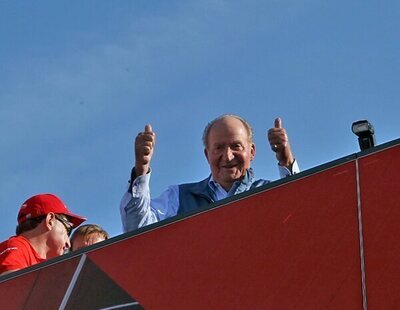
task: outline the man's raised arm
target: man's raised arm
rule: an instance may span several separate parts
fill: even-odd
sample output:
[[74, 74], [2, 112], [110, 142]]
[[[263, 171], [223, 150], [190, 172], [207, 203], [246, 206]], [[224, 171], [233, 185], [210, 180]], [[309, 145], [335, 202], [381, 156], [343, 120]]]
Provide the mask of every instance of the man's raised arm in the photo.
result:
[[150, 180], [150, 166], [152, 155], [153, 155], [156, 136], [152, 129], [151, 125], [147, 124], [143, 132], [141, 132], [136, 136], [134, 148], [135, 158], [135, 166], [132, 170], [130, 183], [127, 191], [122, 198], [120, 205], [120, 213], [124, 232], [131, 231], [140, 227], [158, 221], [151, 209], [151, 201], [149, 184]]

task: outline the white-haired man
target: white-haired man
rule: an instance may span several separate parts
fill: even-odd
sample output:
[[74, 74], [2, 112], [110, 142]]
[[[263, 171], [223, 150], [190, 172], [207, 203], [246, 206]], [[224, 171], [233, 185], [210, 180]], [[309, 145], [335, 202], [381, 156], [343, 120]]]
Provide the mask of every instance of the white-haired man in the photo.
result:
[[[135, 165], [132, 170], [130, 184], [128, 190], [121, 199], [120, 210], [124, 231], [130, 231], [161, 220], [205, 206], [211, 203], [266, 184], [271, 181], [260, 179], [256, 180], [250, 163], [255, 157], [256, 149], [253, 139], [253, 130], [247, 121], [237, 115], [222, 115], [209, 123], [206, 127], [203, 134], [204, 153], [210, 167], [211, 173], [209, 177], [199, 182], [171, 186], [157, 198], [151, 200], [149, 185], [151, 172], [150, 165], [156, 140], [156, 136], [150, 125], [146, 125], [145, 131], [138, 134], [135, 141]], [[276, 118], [274, 126], [268, 132], [269, 143], [276, 156], [281, 177], [289, 176], [300, 171], [291, 150], [289, 140], [280, 118]]]

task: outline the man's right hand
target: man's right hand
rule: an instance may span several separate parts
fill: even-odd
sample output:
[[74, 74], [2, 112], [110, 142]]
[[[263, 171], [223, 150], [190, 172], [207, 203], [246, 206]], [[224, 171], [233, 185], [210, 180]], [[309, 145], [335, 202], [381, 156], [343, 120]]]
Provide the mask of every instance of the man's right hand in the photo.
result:
[[140, 132], [137, 136], [135, 140], [135, 170], [136, 176], [144, 175], [148, 173], [150, 166], [150, 162], [153, 154], [156, 137], [155, 133], [154, 133], [150, 124], [146, 124], [144, 132]]

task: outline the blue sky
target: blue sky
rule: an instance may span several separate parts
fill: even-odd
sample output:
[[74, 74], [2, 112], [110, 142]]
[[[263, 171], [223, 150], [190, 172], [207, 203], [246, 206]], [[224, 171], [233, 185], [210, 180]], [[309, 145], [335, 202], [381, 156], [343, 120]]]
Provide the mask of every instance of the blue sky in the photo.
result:
[[280, 116], [289, 134], [293, 150], [303, 170], [308, 169], [358, 151], [357, 139], [349, 130], [353, 121], [367, 118], [374, 125], [378, 144], [399, 138], [400, 66], [400, 3], [396, 1], [261, 1], [243, 0], [149, 1], [31, 1], [0, 1], [0, 114], [1, 146], [0, 187], [1, 241], [14, 234], [19, 205], [32, 194], [49, 192], [59, 195], [74, 212], [88, 217], [88, 222], [101, 224], [113, 236], [122, 233], [119, 212], [119, 201], [125, 190], [133, 162], [133, 140], [146, 123], [151, 123], [157, 135], [157, 143], [152, 163], [151, 190], [155, 197], [170, 184], [201, 180], [209, 174], [209, 168], [203, 154], [201, 135], [207, 122], [223, 113], [235, 113], [247, 119], [254, 126], [257, 154], [253, 166], [258, 177], [273, 179], [279, 178], [276, 162], [266, 140], [266, 131], [273, 126], [275, 116]]

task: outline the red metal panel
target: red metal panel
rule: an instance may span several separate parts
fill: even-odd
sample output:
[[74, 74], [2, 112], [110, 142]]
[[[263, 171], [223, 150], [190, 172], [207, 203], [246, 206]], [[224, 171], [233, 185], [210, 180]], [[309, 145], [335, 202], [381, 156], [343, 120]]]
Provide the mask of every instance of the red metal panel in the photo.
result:
[[32, 293], [26, 304], [27, 309], [58, 309], [66, 292], [80, 259], [80, 257], [58, 263], [39, 270], [37, 280], [33, 288]]
[[261, 309], [362, 309], [358, 229], [355, 164], [351, 162], [252, 196], [134, 237], [89, 253], [89, 257], [102, 269], [146, 308], [201, 309]]
[[64, 296], [80, 258], [75, 258], [53, 265], [47, 266], [39, 270], [30, 272], [9, 280], [0, 284], [0, 309], [58, 309]]
[[400, 172], [400, 146], [398, 145], [382, 152], [379, 152], [359, 160], [361, 193], [361, 202], [363, 217], [363, 224], [365, 251], [366, 281], [368, 307], [371, 309], [400, 309], [400, 249], [399, 245], [400, 235], [399, 225], [400, 221], [400, 201], [399, 196]]
[[31, 273], [0, 283], [0, 309], [4, 309], [15, 310], [23, 309], [27, 299], [31, 293], [33, 285], [34, 285], [37, 275], [36, 273]]

